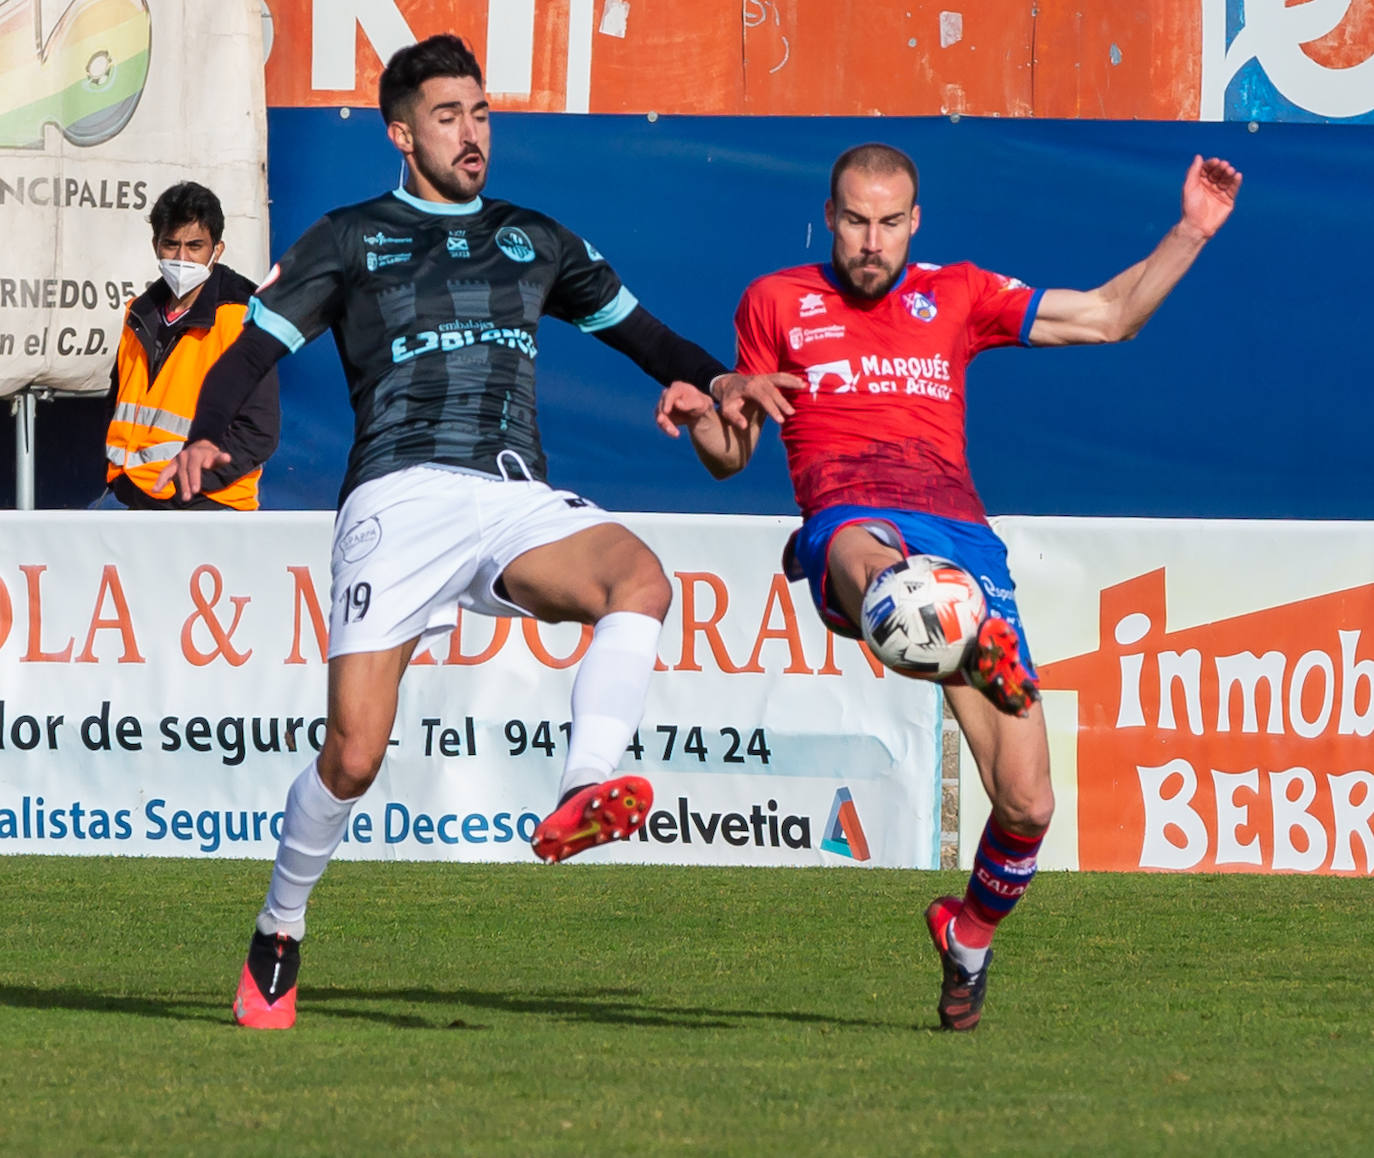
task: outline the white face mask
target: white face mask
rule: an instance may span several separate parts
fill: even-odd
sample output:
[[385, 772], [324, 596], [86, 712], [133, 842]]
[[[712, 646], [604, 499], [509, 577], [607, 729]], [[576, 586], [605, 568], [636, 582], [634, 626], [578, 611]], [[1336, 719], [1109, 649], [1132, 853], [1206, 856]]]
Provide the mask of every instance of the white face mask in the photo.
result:
[[161, 259], [158, 264], [163, 278], [176, 298], [181, 299], [206, 281], [210, 277], [211, 266], [196, 262], [173, 259]]

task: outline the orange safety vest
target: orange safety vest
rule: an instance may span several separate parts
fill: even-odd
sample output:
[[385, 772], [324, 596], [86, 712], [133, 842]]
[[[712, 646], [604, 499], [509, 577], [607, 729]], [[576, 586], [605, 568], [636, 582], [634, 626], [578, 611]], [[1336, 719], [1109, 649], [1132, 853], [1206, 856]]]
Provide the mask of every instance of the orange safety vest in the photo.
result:
[[[160, 492], [154, 487], [159, 473], [184, 446], [193, 420], [202, 383], [212, 365], [241, 332], [247, 305], [224, 301], [216, 307], [214, 324], [209, 328], [188, 328], [178, 339], [150, 384], [148, 353], [125, 319], [116, 361], [118, 383], [114, 413], [106, 437], [107, 485], [123, 473], [141, 490], [156, 499], [171, 498], [176, 484], [170, 481]], [[204, 492], [208, 498], [237, 510], [254, 510], [259, 507], [258, 486], [262, 471], [260, 466], [219, 490]]]

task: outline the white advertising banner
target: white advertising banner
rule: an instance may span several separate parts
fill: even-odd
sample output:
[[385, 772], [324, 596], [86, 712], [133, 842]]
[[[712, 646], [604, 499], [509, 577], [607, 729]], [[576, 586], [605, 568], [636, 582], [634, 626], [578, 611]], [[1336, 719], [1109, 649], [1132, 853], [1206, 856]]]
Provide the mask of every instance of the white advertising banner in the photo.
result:
[[267, 268], [266, 142], [261, 9], [258, 0], [10, 0], [0, 4], [0, 227], [5, 239], [0, 261], [0, 396], [31, 386], [63, 392], [105, 391], [127, 303], [158, 275], [147, 216], [162, 190], [181, 180], [194, 180], [216, 191], [226, 211], [225, 262], [253, 279]]
[[[1040, 863], [1059, 868], [1244, 872], [1297, 872], [1368, 876], [1374, 867], [1374, 524], [1361, 522], [1288, 522], [1017, 517], [998, 519], [1043, 690], [1058, 810]], [[988, 809], [966, 751], [961, 766], [960, 859], [969, 862]]]
[[[42, 512], [0, 514], [0, 852], [265, 857], [273, 855], [286, 788], [322, 742], [331, 519], [327, 513]], [[649, 777], [656, 802], [638, 839], [585, 853], [587, 860], [692, 864], [938, 866], [940, 698], [934, 685], [893, 677], [853, 641], [833, 637], [820, 626], [803, 585], [789, 585], [778, 571], [781, 548], [796, 519], [631, 515], [626, 521], [659, 554], [675, 591], [643, 722], [620, 767]], [[570, 687], [590, 629], [465, 615], [457, 631], [417, 657], [404, 678], [392, 745], [378, 780], [356, 808], [340, 856], [361, 859], [526, 861], [533, 827], [552, 806], [567, 744]]]

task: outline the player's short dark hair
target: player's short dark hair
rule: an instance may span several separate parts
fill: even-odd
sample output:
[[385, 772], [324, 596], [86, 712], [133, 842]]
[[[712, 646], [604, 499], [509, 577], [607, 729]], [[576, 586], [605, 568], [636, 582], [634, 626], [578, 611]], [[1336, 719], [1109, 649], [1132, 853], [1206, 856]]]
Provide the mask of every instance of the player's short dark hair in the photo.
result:
[[379, 84], [379, 109], [386, 124], [402, 118], [424, 82], [435, 77], [470, 77], [481, 87], [483, 80], [480, 64], [464, 40], [451, 34], [437, 34], [417, 43], [404, 47], [392, 55], [381, 76]]
[[213, 243], [218, 244], [222, 238], [225, 220], [221, 202], [212, 190], [195, 182], [185, 181], [172, 185], [157, 198], [150, 212], [149, 218], [155, 242], [169, 233], [188, 225], [199, 224], [207, 230]]
[[830, 183], [830, 196], [832, 201], [837, 200], [838, 181], [843, 173], [851, 169], [860, 170], [877, 175], [904, 171], [909, 177], [913, 186], [913, 205], [916, 200], [919, 184], [917, 168], [909, 156], [896, 148], [880, 143], [866, 143], [849, 148], [838, 157], [832, 168]]

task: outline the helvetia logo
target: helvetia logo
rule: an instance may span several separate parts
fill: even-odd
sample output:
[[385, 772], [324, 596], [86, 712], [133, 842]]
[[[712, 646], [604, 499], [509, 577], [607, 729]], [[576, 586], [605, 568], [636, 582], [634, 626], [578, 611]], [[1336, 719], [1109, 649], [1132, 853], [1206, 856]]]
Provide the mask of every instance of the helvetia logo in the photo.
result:
[[710, 846], [720, 841], [736, 847], [805, 849], [813, 847], [810, 817], [780, 812], [777, 800], [771, 798], [764, 804], [755, 803], [746, 811], [726, 812], [693, 810], [686, 796], [678, 796], [675, 809], [658, 808], [650, 813], [638, 835], [639, 841], [663, 844], [700, 844]]
[[837, 789], [821, 843], [821, 849], [859, 861], [870, 860], [869, 846], [849, 789], [842, 787]]

